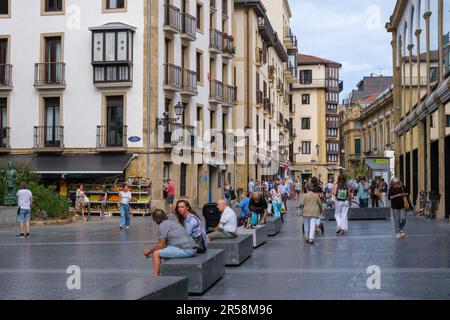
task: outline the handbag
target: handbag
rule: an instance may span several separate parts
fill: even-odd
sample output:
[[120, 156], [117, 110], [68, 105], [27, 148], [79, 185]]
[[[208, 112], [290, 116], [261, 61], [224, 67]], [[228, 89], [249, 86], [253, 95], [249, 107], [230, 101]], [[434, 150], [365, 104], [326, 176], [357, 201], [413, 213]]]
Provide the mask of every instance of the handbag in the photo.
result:
[[406, 210], [410, 210], [411, 209], [410, 204], [410, 202], [408, 198], [407, 197], [403, 197], [404, 206]]
[[375, 194], [378, 199], [381, 199], [381, 193], [379, 189], [380, 188], [376, 188], [375, 190]]
[[197, 253], [202, 253], [206, 252], [207, 249], [204, 237], [202, 236], [204, 235], [200, 235], [196, 237], [194, 237], [194, 240], [196, 244]]

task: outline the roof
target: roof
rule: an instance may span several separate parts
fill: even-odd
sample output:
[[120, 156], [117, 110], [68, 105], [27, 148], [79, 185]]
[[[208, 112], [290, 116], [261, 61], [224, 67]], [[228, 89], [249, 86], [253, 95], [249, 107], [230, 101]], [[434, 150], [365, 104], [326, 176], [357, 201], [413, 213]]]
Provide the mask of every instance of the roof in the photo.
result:
[[378, 95], [392, 85], [393, 81], [393, 76], [366, 76], [357, 84], [358, 90], [353, 90], [351, 94], [351, 99], [350, 103], [353, 104], [357, 101], [360, 101], [374, 94]]
[[368, 103], [370, 104], [376, 101], [381, 92], [375, 92], [361, 99], [358, 100], [363, 103]]
[[[439, 60], [439, 51], [437, 50], [433, 50], [431, 51], [430, 52], [430, 62], [438, 62]], [[420, 60], [420, 62], [426, 62], [426, 51], [425, 53], [421, 53], [419, 56]], [[412, 55], [412, 60], [413, 62], [417, 62], [417, 55]], [[403, 58], [404, 62], [409, 62], [409, 56], [406, 56]]]
[[330, 60], [315, 56], [303, 54], [299, 54], [298, 57], [298, 64], [301, 65], [305, 65], [324, 64], [332, 64], [342, 66], [342, 64]]

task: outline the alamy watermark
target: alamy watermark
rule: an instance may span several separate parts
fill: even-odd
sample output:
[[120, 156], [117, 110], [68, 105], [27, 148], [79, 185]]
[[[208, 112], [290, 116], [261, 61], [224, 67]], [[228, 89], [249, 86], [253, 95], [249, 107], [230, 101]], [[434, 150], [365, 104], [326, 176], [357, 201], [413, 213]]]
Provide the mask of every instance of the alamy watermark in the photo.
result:
[[81, 290], [81, 268], [76, 265], [72, 265], [67, 268], [66, 273], [70, 275], [66, 281], [66, 285], [69, 290]]

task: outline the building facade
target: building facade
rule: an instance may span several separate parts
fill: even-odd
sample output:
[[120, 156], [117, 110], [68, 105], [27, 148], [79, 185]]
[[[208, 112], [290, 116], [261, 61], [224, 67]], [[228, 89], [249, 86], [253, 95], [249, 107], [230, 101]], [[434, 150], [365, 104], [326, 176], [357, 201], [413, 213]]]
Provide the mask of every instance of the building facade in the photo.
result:
[[290, 108], [292, 112], [292, 118], [294, 137], [291, 142], [292, 176], [296, 178], [301, 177], [303, 180], [314, 175], [323, 181], [334, 178], [340, 169], [339, 162], [339, 118], [338, 114], [339, 94], [342, 90], [344, 84], [339, 79], [339, 71], [342, 64], [313, 56], [299, 54], [298, 65], [299, 81], [292, 85]]
[[246, 190], [250, 179], [269, 179], [285, 175], [289, 158], [288, 154], [289, 138], [289, 84], [299, 81], [296, 66], [298, 46], [296, 37], [292, 34], [289, 24], [291, 14], [289, 5], [287, 1], [278, 2], [257, 0], [251, 1], [240, 1], [236, 0], [234, 18], [236, 28], [240, 27], [244, 32], [236, 32], [236, 56], [234, 61], [237, 90], [237, 105], [233, 117], [234, 128], [250, 133], [245, 137], [239, 137], [236, 149], [237, 166], [236, 173], [236, 190]]
[[450, 177], [449, 136], [450, 93], [449, 88], [450, 60], [449, 55], [450, 13], [450, 2], [441, 0], [430, 0], [418, 1], [399, 0], [389, 21], [385, 27], [392, 35], [393, 60], [394, 72], [394, 87], [393, 91], [396, 158], [396, 174], [404, 183], [416, 203], [420, 190], [440, 192], [441, 197], [438, 212], [438, 218], [449, 218], [450, 203], [450, 190], [448, 181]]

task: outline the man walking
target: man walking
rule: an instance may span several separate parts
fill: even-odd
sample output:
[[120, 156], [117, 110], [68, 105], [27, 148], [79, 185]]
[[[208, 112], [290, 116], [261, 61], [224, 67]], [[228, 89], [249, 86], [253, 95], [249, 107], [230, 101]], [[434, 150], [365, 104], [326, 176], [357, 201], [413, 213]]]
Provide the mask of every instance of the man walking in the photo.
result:
[[167, 188], [167, 203], [169, 211], [169, 213], [173, 213], [173, 206], [175, 191], [175, 186], [171, 179], [167, 179], [166, 190]]
[[16, 236], [23, 239], [24, 235], [24, 223], [26, 226], [26, 237], [29, 238], [30, 236], [30, 215], [32, 204], [32, 195], [31, 191], [27, 187], [27, 182], [21, 182], [20, 189], [17, 193], [18, 203], [18, 221], [20, 228], [20, 234]]
[[254, 183], [253, 178], [251, 178], [249, 183], [248, 184], [248, 193], [251, 194], [254, 192], [254, 188], [255, 184]]

